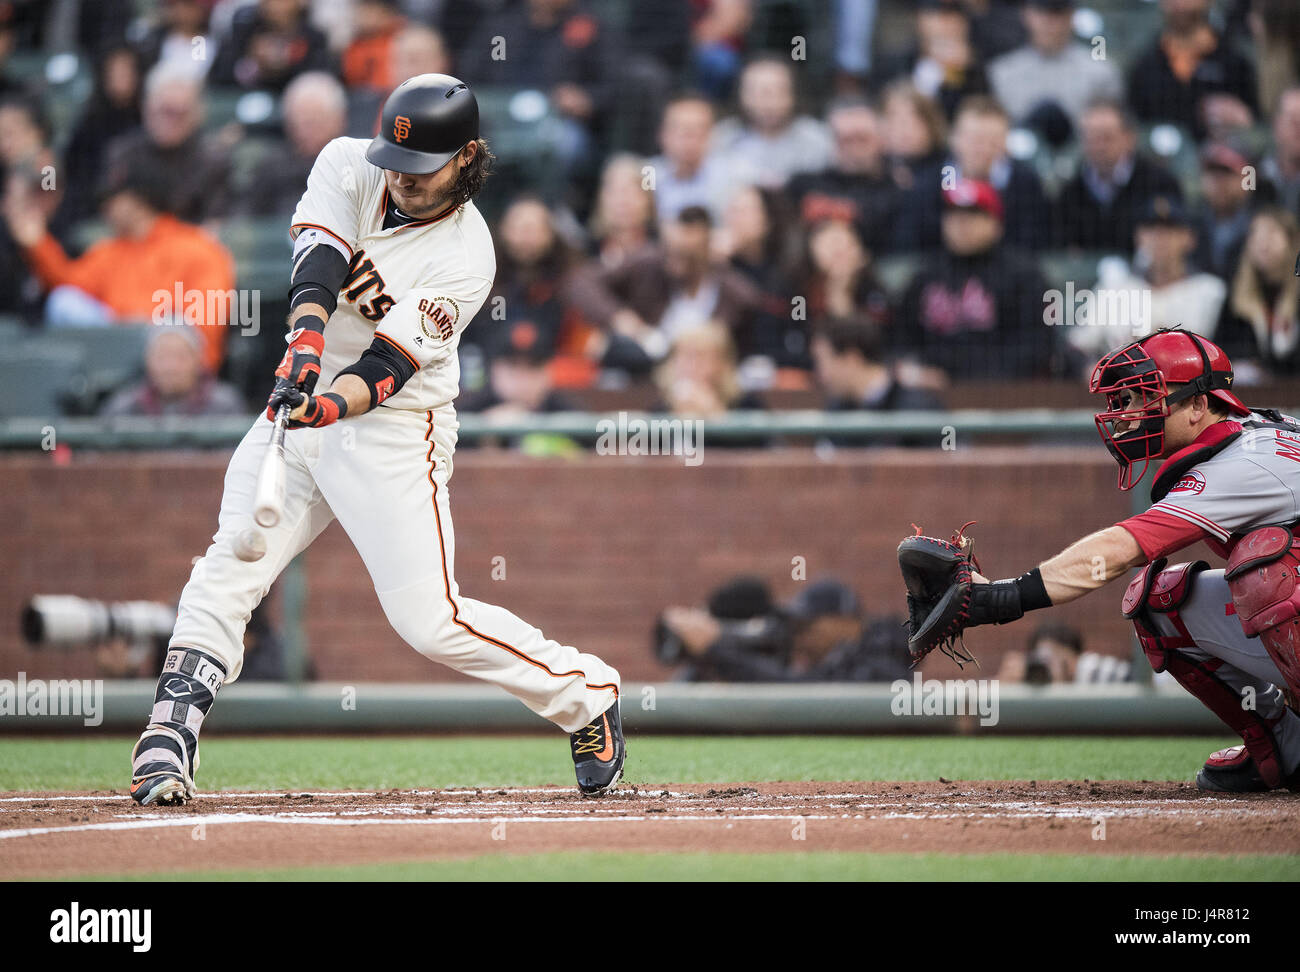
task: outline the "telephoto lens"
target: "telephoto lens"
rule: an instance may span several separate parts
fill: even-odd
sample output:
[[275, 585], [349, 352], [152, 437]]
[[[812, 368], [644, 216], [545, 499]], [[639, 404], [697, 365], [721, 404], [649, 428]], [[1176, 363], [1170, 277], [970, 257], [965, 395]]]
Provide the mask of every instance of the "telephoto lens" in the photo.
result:
[[69, 595], [35, 595], [23, 609], [21, 619], [22, 636], [31, 646], [70, 650], [96, 646], [116, 637], [132, 643], [140, 643], [169, 638], [176, 619], [175, 608], [164, 603], [145, 601], [106, 602]]

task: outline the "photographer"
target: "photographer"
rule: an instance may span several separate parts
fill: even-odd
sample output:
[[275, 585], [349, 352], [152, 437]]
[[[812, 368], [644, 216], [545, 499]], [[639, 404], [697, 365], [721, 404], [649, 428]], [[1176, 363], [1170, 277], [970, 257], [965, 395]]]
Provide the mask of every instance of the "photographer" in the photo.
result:
[[665, 664], [687, 663], [679, 678], [688, 681], [788, 682], [887, 681], [906, 676], [908, 665], [906, 646], [896, 619], [867, 620], [855, 595], [841, 582], [829, 578], [807, 585], [787, 606], [775, 606], [763, 582], [742, 577], [721, 588], [710, 597], [709, 608], [669, 607], [656, 624], [656, 656]]

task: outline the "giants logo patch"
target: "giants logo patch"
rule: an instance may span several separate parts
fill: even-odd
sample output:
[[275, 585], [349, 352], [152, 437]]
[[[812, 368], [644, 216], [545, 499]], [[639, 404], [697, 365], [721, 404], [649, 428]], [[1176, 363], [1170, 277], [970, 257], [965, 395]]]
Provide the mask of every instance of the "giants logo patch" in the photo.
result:
[[400, 143], [404, 141], [409, 135], [411, 123], [409, 117], [398, 115], [394, 121], [394, 137], [396, 142]]
[[1170, 493], [1199, 494], [1203, 491], [1206, 485], [1205, 480], [1201, 472], [1193, 471], [1183, 477], [1170, 489]]
[[450, 297], [429, 298], [419, 300], [418, 306], [420, 313], [420, 327], [424, 334], [432, 340], [445, 342], [451, 339], [454, 333], [455, 326], [459, 318], [459, 305]]

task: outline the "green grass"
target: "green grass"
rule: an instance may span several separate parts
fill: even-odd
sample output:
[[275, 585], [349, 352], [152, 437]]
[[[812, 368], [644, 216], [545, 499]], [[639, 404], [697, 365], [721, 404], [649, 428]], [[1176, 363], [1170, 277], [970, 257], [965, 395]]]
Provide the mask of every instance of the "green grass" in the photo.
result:
[[725, 853], [567, 853], [524, 855], [488, 855], [454, 860], [406, 861], [384, 864], [256, 870], [235, 870], [82, 878], [76, 880], [174, 881], [179, 880], [230, 881], [561, 881], [579, 873], [584, 881], [1096, 881], [1294, 881], [1300, 878], [1300, 860], [1293, 856], [1177, 857], [1145, 856], [976, 854], [972, 855], [831, 853], [821, 852], [748, 855]]
[[[1079, 779], [1190, 780], [1207, 755], [1232, 741], [1227, 737], [1019, 737], [965, 738], [959, 737], [651, 736], [630, 739], [625, 779], [634, 785], [695, 782], [980, 779]], [[203, 791], [235, 790], [424, 788], [450, 786], [526, 786], [573, 783], [566, 738], [555, 736], [303, 737], [208, 738], [203, 741], [198, 784]], [[101, 790], [126, 788], [132, 737], [9, 739], [0, 740], [0, 790]]]

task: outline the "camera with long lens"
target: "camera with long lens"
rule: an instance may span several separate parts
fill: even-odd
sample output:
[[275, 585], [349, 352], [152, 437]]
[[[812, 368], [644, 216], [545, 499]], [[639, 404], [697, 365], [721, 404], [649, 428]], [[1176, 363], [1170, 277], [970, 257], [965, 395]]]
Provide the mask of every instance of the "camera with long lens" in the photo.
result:
[[32, 647], [71, 650], [98, 646], [115, 639], [122, 639], [133, 645], [151, 645], [169, 640], [176, 620], [176, 610], [174, 606], [156, 602], [144, 601], [105, 602], [68, 595], [35, 595], [22, 610], [21, 628], [24, 639]]

